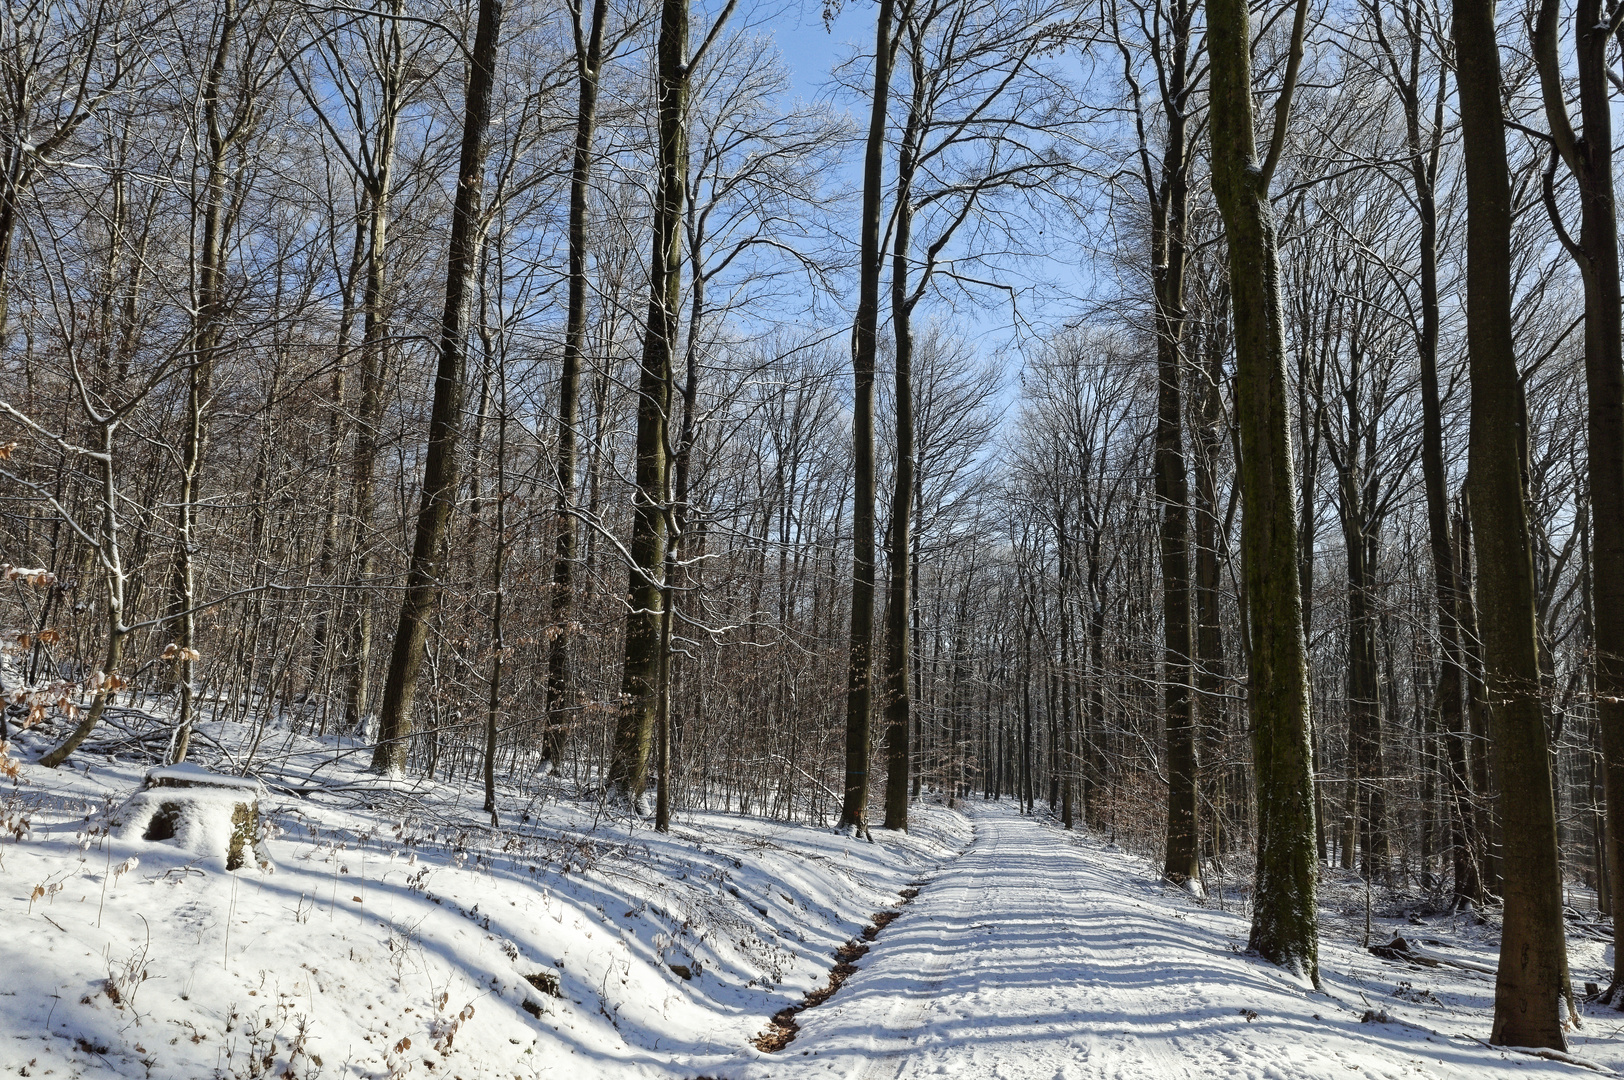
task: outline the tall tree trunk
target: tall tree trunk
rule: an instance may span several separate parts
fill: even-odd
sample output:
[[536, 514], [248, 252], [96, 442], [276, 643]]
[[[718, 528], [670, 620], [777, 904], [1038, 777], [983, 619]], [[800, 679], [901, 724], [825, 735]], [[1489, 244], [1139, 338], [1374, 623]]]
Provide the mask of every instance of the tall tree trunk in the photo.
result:
[[569, 292], [559, 389], [556, 464], [556, 525], [552, 587], [551, 635], [546, 690], [546, 719], [542, 753], [545, 768], [560, 769], [575, 706], [570, 653], [578, 529], [574, 514], [578, 463], [579, 385], [588, 319], [588, 206], [607, 0], [594, 0], [588, 28], [583, 32], [580, 19], [582, 0], [571, 0], [577, 64], [578, 97], [571, 177], [568, 230]]
[[1259, 835], [1250, 947], [1318, 985], [1315, 814], [1306, 654], [1297, 561], [1297, 501], [1286, 395], [1287, 386], [1279, 292], [1278, 250], [1268, 188], [1284, 139], [1304, 35], [1307, 1], [1297, 4], [1285, 80], [1276, 105], [1275, 128], [1267, 157], [1260, 164], [1256, 152], [1252, 102], [1250, 17], [1245, 0], [1208, 0], [1214, 190], [1225, 225], [1237, 364], [1236, 389], [1244, 512], [1241, 541], [1250, 634], [1248, 699], [1253, 728]]
[[1491, 729], [1483, 676], [1483, 649], [1478, 630], [1476, 592], [1473, 580], [1472, 530], [1470, 525], [1469, 500], [1462, 491], [1453, 516], [1456, 548], [1456, 591], [1457, 613], [1462, 643], [1463, 677], [1466, 682], [1466, 721], [1470, 783], [1475, 796], [1470, 808], [1474, 821], [1472, 834], [1477, 841], [1470, 853], [1485, 897], [1499, 891], [1499, 874], [1492, 850], [1495, 828], [1493, 809], [1494, 786], [1490, 768]]
[[[355, 288], [365, 261], [367, 230], [364, 216], [357, 221], [348, 272], [342, 274], [340, 313], [336, 337], [336, 360], [329, 385], [328, 406], [328, 458], [322, 490], [326, 502], [318, 560], [320, 580], [325, 584], [332, 584], [340, 551], [341, 493], [340, 468], [349, 422], [346, 408], [347, 378], [355, 316]], [[316, 615], [312, 636], [310, 680], [313, 688], [325, 670], [330, 671], [329, 656], [334, 625], [344, 605], [342, 600], [326, 600]], [[323, 705], [321, 734], [326, 734], [327, 707]]]
[[[1342, 477], [1340, 502], [1347, 576], [1347, 634], [1346, 683], [1349, 713], [1350, 795], [1361, 873], [1368, 881], [1387, 875], [1388, 847], [1386, 836], [1379, 662], [1375, 600], [1376, 541], [1365, 508], [1363, 471], [1353, 468]], [[1355, 441], [1363, 442], [1364, 434], [1353, 435], [1358, 423], [1350, 423], [1348, 454], [1353, 456]]]
[[469, 308], [483, 229], [482, 210], [483, 174], [504, 0], [480, 0], [467, 92], [463, 134], [447, 262], [445, 296], [421, 497], [412, 554], [384, 688], [372, 768], [378, 773], [399, 774], [405, 769], [413, 723], [412, 708], [427, 638], [428, 622], [440, 603], [448, 525], [459, 487], [458, 445], [463, 425]]
[[1076, 721], [1073, 707], [1075, 678], [1073, 668], [1076, 658], [1072, 645], [1072, 621], [1070, 609], [1069, 585], [1072, 578], [1072, 556], [1066, 528], [1067, 514], [1063, 499], [1057, 493], [1055, 509], [1056, 546], [1058, 555], [1056, 604], [1058, 623], [1059, 655], [1058, 679], [1061, 733], [1061, 740], [1056, 749], [1060, 791], [1061, 824], [1067, 829], [1073, 828], [1075, 820], [1074, 807], [1077, 768]]
[[[390, 163], [386, 160], [369, 183], [369, 210], [360, 396], [358, 404], [352, 472], [351, 515], [355, 553], [352, 583], [354, 612], [346, 648], [347, 677], [344, 727], [359, 735], [367, 719], [370, 702], [370, 661], [372, 642], [372, 604], [368, 592], [376, 563], [376, 542], [373, 536], [376, 471], [384, 402], [384, 354], [388, 332], [385, 305], [390, 177]], [[392, 134], [384, 145], [393, 147]]]
[[1227, 670], [1221, 608], [1221, 544], [1218, 499], [1218, 468], [1223, 439], [1224, 348], [1222, 338], [1212, 333], [1203, 343], [1204, 360], [1199, 378], [1198, 410], [1199, 420], [1195, 430], [1195, 520], [1194, 525], [1196, 634], [1196, 688], [1201, 739], [1200, 768], [1202, 800], [1212, 809], [1210, 833], [1213, 853], [1221, 855], [1227, 848], [1224, 816], [1220, 811], [1224, 788], [1218, 755], [1227, 735], [1228, 712], [1224, 697]]
[[879, 0], [875, 34], [874, 85], [865, 154], [861, 219], [859, 300], [853, 331], [854, 406], [853, 411], [854, 485], [853, 508], [853, 567], [848, 658], [844, 785], [839, 827], [866, 831], [869, 781], [875, 576], [875, 502], [873, 408], [881, 277], [884, 256], [882, 241], [883, 161], [888, 97], [896, 44], [892, 29], [895, 0]]
[[1495, 759], [1504, 832], [1504, 914], [1492, 1043], [1566, 1049], [1559, 1000], [1568, 994], [1560, 872], [1546, 733], [1540, 700], [1533, 572], [1523, 476], [1527, 418], [1514, 346], [1511, 312], [1511, 197], [1501, 107], [1501, 69], [1493, 0], [1454, 0], [1454, 27], [1467, 194], [1467, 323], [1471, 378], [1469, 480], [1471, 524], [1477, 551], [1477, 582], [1486, 689], [1493, 715]]
[[923, 71], [923, 55], [916, 40], [910, 54], [914, 76], [909, 110], [899, 150], [891, 287], [891, 308], [894, 338], [895, 455], [888, 551], [888, 588], [883, 669], [885, 736], [887, 767], [884, 828], [905, 831], [908, 826], [911, 708], [909, 670], [912, 648], [910, 571], [912, 564], [911, 516], [916, 488], [912, 375], [913, 340], [911, 318], [914, 303], [909, 294], [913, 212], [912, 191], [926, 82]]
[[629, 605], [621, 690], [622, 707], [617, 722], [608, 779], [609, 791], [640, 812], [658, 715], [663, 651], [669, 462], [666, 442], [680, 301], [682, 258], [680, 230], [686, 198], [686, 118], [690, 65], [688, 58], [689, 17], [688, 0], [663, 0], [657, 53], [658, 171], [654, 213], [648, 308], [641, 363], [637, 417], [635, 482], [628, 590]]
[[193, 725], [194, 659], [196, 652], [196, 511], [207, 432], [206, 410], [213, 391], [214, 367], [224, 319], [224, 268], [227, 218], [228, 155], [244, 131], [246, 116], [229, 125], [221, 110], [221, 91], [240, 15], [236, 0], [226, 0], [202, 93], [203, 118], [206, 153], [203, 220], [198, 253], [199, 262], [187, 384], [187, 409], [183, 440], [174, 575], [170, 607], [175, 614], [174, 667], [179, 694], [177, 724], [167, 756], [170, 764], [186, 760]]
[[[924, 737], [924, 707], [926, 700], [924, 689], [924, 666], [920, 650], [921, 622], [922, 616], [920, 600], [920, 532], [916, 527], [911, 538], [910, 562], [910, 663], [914, 682], [912, 707], [911, 796], [915, 801], [920, 797], [922, 786]], [[923, 485], [916, 469], [914, 479], [914, 521], [923, 523]]]
[[488, 345], [485, 351], [487, 364], [494, 364], [498, 384], [496, 396], [498, 403], [496, 460], [495, 465], [495, 548], [491, 571], [493, 596], [490, 632], [492, 654], [487, 707], [484, 767], [485, 795], [484, 810], [490, 814], [493, 829], [499, 825], [495, 778], [503, 668], [507, 658], [505, 608], [506, 595], [504, 581], [509, 545], [507, 531], [506, 501], [508, 496], [506, 485], [508, 404], [505, 358], [495, 358], [488, 346], [489, 336], [481, 332]]
[[1174, 883], [1199, 885], [1200, 873], [1196, 737], [1192, 659], [1195, 651], [1191, 612], [1189, 492], [1183, 438], [1183, 400], [1188, 151], [1185, 91], [1191, 14], [1189, 4], [1176, 0], [1171, 9], [1172, 49], [1168, 64], [1170, 75], [1164, 106], [1166, 124], [1165, 149], [1158, 178], [1147, 177], [1152, 193], [1152, 270], [1157, 341], [1158, 393], [1155, 451], [1155, 495], [1160, 506], [1159, 541], [1162, 576], [1164, 642], [1163, 655], [1164, 713], [1169, 782], [1164, 875]]
[[[1558, 52], [1558, 3], [1542, 0], [1536, 24], [1534, 46], [1548, 120], [1558, 153], [1579, 185], [1581, 225], [1576, 245], [1562, 227], [1554, 196], [1554, 157], [1547, 175], [1547, 205], [1560, 237], [1582, 274], [1585, 302], [1585, 365], [1588, 396], [1588, 481], [1593, 520], [1592, 584], [1595, 699], [1602, 743], [1607, 855], [1613, 911], [1624, 910], [1624, 875], [1617, 872], [1624, 861], [1624, 325], [1621, 321], [1621, 291], [1607, 50], [1616, 15], [1599, 0], [1580, 0], [1573, 15], [1582, 132], [1576, 133], [1569, 120]], [[1624, 1008], [1624, 920], [1615, 919], [1613, 974], [1607, 997], [1615, 1007]]]
[[1419, 219], [1420, 305], [1422, 320], [1417, 339], [1423, 415], [1421, 457], [1442, 658], [1435, 693], [1437, 727], [1443, 734], [1446, 750], [1445, 772], [1449, 790], [1453, 888], [1455, 898], [1481, 904], [1483, 893], [1477, 853], [1476, 819], [1468, 758], [1469, 734], [1463, 703], [1463, 658], [1459, 622], [1458, 569], [1450, 529], [1438, 366], [1438, 345], [1440, 318], [1436, 190], [1447, 82], [1440, 70], [1429, 141], [1423, 145], [1417, 65], [1420, 51], [1418, 19], [1407, 79], [1399, 62], [1393, 65], [1405, 114], [1411, 173]]
[[1085, 712], [1079, 707], [1083, 757], [1083, 807], [1085, 824], [1100, 825], [1100, 790], [1107, 776], [1102, 745], [1106, 732], [1106, 669], [1104, 653], [1105, 625], [1105, 601], [1103, 576], [1101, 570], [1097, 530], [1089, 548], [1089, 589], [1090, 608], [1088, 618], [1089, 671], [1090, 675]]

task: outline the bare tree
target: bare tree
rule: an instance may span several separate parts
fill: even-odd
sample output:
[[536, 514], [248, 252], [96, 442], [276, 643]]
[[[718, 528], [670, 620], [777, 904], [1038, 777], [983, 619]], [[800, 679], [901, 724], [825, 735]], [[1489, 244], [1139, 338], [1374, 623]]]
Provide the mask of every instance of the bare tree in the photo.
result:
[[1526, 447], [1519, 435], [1527, 414], [1514, 346], [1511, 315], [1510, 187], [1501, 106], [1500, 59], [1492, 4], [1474, 0], [1455, 0], [1454, 25], [1467, 192], [1467, 302], [1472, 391], [1469, 491], [1472, 532], [1477, 549], [1477, 594], [1487, 692], [1494, 719], [1494, 746], [1505, 835], [1504, 887], [1505, 909], [1491, 1042], [1565, 1049], [1566, 1040], [1559, 1014], [1560, 998], [1571, 995], [1568, 983], [1554, 809], [1540, 701], [1533, 576], [1523, 482]]
[[406, 740], [412, 731], [412, 708], [427, 632], [427, 621], [439, 603], [443, 572], [442, 549], [459, 483], [458, 445], [463, 424], [470, 305], [485, 223], [482, 202], [487, 145], [504, 0], [480, 0], [473, 48], [470, 54], [460, 160], [450, 235], [433, 402], [414, 545], [383, 694], [373, 767], [378, 773], [401, 774], [406, 762]]
[[621, 691], [623, 703], [616, 729], [614, 753], [607, 776], [609, 790], [635, 806], [640, 804], [647, 781], [648, 760], [662, 706], [662, 669], [665, 662], [668, 624], [664, 616], [668, 599], [665, 580], [670, 468], [667, 427], [670, 415], [673, 359], [677, 347], [682, 275], [682, 225], [687, 199], [688, 103], [693, 74], [731, 14], [737, 0], [730, 0], [697, 49], [690, 54], [688, 0], [663, 0], [657, 54], [657, 110], [658, 150], [648, 308], [638, 391], [636, 474], [629, 570], [627, 632]]
[[[1559, 9], [1554, 0], [1542, 0], [1534, 26], [1533, 48], [1553, 150], [1545, 178], [1545, 199], [1555, 231], [1580, 271], [1585, 297], [1585, 364], [1588, 398], [1588, 473], [1593, 525], [1592, 591], [1594, 596], [1595, 696], [1604, 756], [1608, 861], [1617, 868], [1624, 857], [1624, 320], [1620, 313], [1620, 280], [1608, 57], [1609, 43], [1624, 23], [1624, 6], [1585, 0], [1573, 12], [1574, 56], [1577, 68], [1580, 128], [1576, 130], [1569, 115], [1558, 40]], [[1557, 158], [1578, 183], [1581, 223], [1577, 240], [1565, 229], [1554, 193]], [[1624, 1008], [1624, 923], [1614, 920], [1614, 972], [1607, 996], [1615, 1007]], [[1612, 909], [1624, 911], [1624, 872], [1611, 875]]]
[[1264, 158], [1257, 157], [1253, 114], [1250, 17], [1247, 5], [1230, 0], [1208, 0], [1214, 192], [1224, 218], [1236, 351], [1236, 395], [1244, 514], [1241, 545], [1249, 611], [1249, 703], [1252, 719], [1259, 808], [1256, 897], [1249, 945], [1267, 959], [1295, 970], [1318, 985], [1315, 824], [1308, 685], [1297, 564], [1297, 511], [1288, 420], [1276, 236], [1268, 189], [1283, 149], [1303, 47], [1308, 9], [1306, 0], [1296, 5], [1282, 85], [1276, 101], [1274, 130]]

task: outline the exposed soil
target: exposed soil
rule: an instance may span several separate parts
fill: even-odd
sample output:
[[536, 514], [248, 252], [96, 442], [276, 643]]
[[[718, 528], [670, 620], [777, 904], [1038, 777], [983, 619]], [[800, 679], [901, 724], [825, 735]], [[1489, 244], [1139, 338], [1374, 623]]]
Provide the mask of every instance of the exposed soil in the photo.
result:
[[900, 892], [899, 908], [873, 913], [871, 924], [863, 928], [860, 939], [850, 939], [833, 953], [836, 963], [831, 970], [828, 983], [808, 992], [802, 1002], [781, 1010], [771, 1018], [767, 1029], [751, 1041], [759, 1050], [769, 1053], [781, 1051], [794, 1040], [799, 1030], [797, 1014], [822, 1004], [832, 998], [847, 979], [858, 971], [857, 963], [869, 950], [869, 943], [874, 941], [880, 932], [900, 915], [900, 907], [912, 902], [919, 894], [924, 882], [913, 882]]

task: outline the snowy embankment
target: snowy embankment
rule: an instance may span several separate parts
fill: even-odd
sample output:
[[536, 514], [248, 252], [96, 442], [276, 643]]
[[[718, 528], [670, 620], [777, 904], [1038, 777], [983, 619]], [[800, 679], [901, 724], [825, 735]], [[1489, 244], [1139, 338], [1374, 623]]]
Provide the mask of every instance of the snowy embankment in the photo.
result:
[[[909, 882], [947, 862], [969, 840], [970, 828], [956, 813], [927, 809], [913, 835], [877, 845], [816, 828], [721, 814], [680, 815], [670, 835], [603, 814], [592, 804], [556, 798], [554, 787], [504, 792], [502, 828], [491, 830], [477, 791], [379, 784], [355, 767], [365, 755], [338, 756], [340, 746], [299, 741], [281, 753], [261, 801], [270, 866], [225, 872], [223, 853], [197, 854], [172, 842], [125, 838], [108, 814], [139, 787], [147, 765], [81, 754], [59, 771], [24, 765], [6, 815], [28, 818], [26, 838], [0, 840], [0, 1076], [254, 1077], [692, 1077], [759, 1052], [749, 1045], [771, 1016], [827, 980], [833, 952], [898, 899]], [[205, 736], [230, 735], [205, 724]]]

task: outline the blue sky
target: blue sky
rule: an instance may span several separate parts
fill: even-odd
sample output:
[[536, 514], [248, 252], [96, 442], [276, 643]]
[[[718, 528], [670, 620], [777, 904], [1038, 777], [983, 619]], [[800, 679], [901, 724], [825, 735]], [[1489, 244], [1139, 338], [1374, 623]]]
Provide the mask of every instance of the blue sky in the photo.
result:
[[[817, 0], [744, 0], [735, 19], [754, 32], [769, 34], [776, 40], [791, 74], [795, 93], [804, 99], [829, 100], [839, 109], [862, 113], [866, 104], [847, 94], [837, 94], [830, 74], [837, 62], [872, 51], [876, 0], [846, 0], [832, 26], [826, 28], [822, 19], [823, 5]], [[944, 319], [965, 336], [974, 340], [984, 355], [1005, 351], [1005, 396], [1013, 392], [1021, 362], [1009, 307], [990, 295], [979, 309], [963, 305], [952, 311], [943, 303], [926, 300], [918, 314], [921, 324], [934, 316]], [[1040, 274], [1052, 282], [1075, 282], [1074, 292], [1084, 289], [1084, 275], [1078, 260], [1049, 258], [1027, 268], [1027, 274]], [[853, 153], [845, 164], [850, 185], [855, 189], [859, 183], [860, 155]], [[706, 0], [705, 7], [710, 13], [720, 9], [719, 0]], [[709, 26], [709, 17], [696, 14], [695, 27]], [[1023, 319], [1042, 321], [1033, 311], [1023, 310]]]

